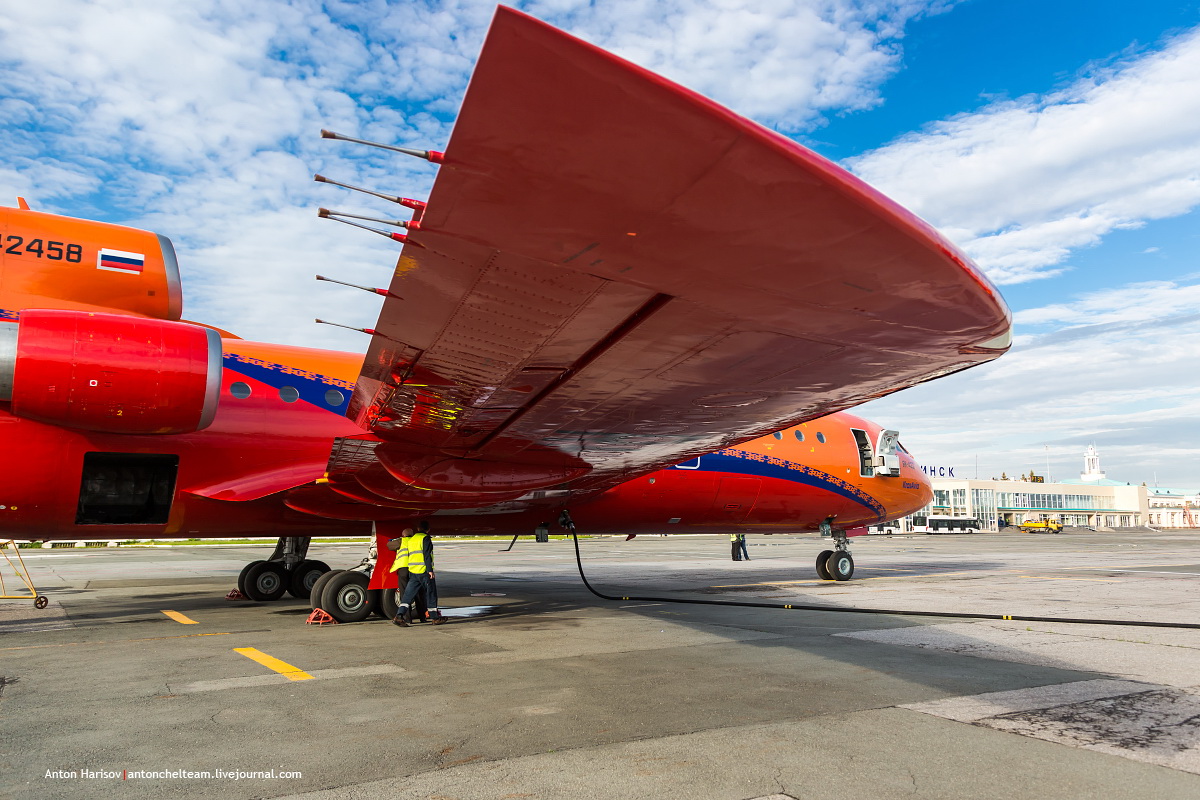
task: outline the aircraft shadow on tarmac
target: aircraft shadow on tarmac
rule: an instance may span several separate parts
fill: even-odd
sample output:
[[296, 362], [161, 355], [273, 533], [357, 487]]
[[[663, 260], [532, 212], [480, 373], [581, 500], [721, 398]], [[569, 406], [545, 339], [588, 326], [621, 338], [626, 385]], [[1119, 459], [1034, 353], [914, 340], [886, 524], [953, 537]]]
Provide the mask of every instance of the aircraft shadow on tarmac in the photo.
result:
[[[1005, 669], [993, 660], [965, 655], [987, 644], [959, 632], [953, 651], [864, 642], [830, 635], [837, 632], [898, 628], [949, 622], [935, 617], [916, 619], [905, 617], [712, 605], [624, 604], [593, 597], [576, 578], [568, 584], [562, 576], [514, 576], [442, 568], [439, 582], [444, 606], [489, 606], [483, 614], [450, 620], [452, 626], [467, 624], [510, 631], [566, 630], [580, 623], [554, 615], [594, 609], [615, 609], [646, 620], [654, 627], [665, 623], [703, 631], [711, 640], [724, 638], [740, 647], [802, 651], [858, 669], [902, 671], [906, 680], [949, 692], [962, 692], [965, 681], [983, 691], [1081, 679], [1099, 674], [1081, 671], [1077, 665], [1043, 660], [1043, 666], [1032, 666], [1013, 683], [1011, 664]], [[781, 602], [772, 583], [790, 584], [787, 602], [849, 608], [854, 606], [826, 593], [852, 584], [832, 582], [811, 583], [791, 564], [782, 568], [762, 559], [735, 566], [715, 559], [710, 568], [673, 569], [668, 559], [658, 564], [652, 575], [643, 570], [622, 577], [622, 563], [601, 559], [588, 568], [590, 580], [599, 591], [616, 596], [651, 595], [684, 599], [741, 601], [756, 592], [767, 602]], [[160, 613], [164, 607], [185, 614], [216, 610], [235, 610], [245, 617], [242, 624], [256, 627], [265, 622], [262, 613], [294, 626], [298, 638], [306, 634], [301, 618], [312, 612], [309, 602], [289, 597], [268, 604], [224, 599], [225, 579], [189, 579], [187, 589], [164, 577], [157, 593], [147, 580], [138, 580], [137, 594], [124, 594], [118, 586], [105, 586], [99, 590], [52, 590], [56, 596], [73, 595], [64, 608], [75, 627], [95, 630], [109, 624], [158, 622], [165, 630], [176, 623]], [[888, 561], [887, 570], [862, 567], [863, 574], [888, 574], [918, 577], [949, 572], [991, 574], [1006, 563], [997, 560], [960, 558], [935, 562]], [[353, 626], [376, 624], [382, 636], [393, 633], [389, 621], [373, 616]], [[504, 588], [503, 599], [471, 596], [488, 588]], [[898, 663], [911, 664], [914, 659], [927, 667], [897, 669]], [[747, 638], [742, 632], [748, 630], [770, 635], [765, 638]], [[954, 659], [961, 665], [954, 670], [946, 667]], [[741, 581], [754, 586], [729, 585]]]

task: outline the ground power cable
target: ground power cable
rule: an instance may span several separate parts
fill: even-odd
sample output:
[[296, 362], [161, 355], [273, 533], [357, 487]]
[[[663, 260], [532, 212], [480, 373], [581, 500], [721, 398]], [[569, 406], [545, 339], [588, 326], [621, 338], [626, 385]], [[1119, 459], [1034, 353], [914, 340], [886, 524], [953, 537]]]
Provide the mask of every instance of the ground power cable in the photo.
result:
[[632, 601], [761, 608], [842, 613], [948, 618], [960, 619], [1012, 621], [1121, 626], [1190, 629], [1200, 629], [1200, 623], [1166, 622], [1010, 615], [866, 608], [805, 604], [792, 604], [723, 600], [708, 600], [651, 596], [619, 596], [604, 594], [593, 587], [584, 573], [578, 540], [574, 524], [569, 521], [563, 525], [570, 531], [573, 540], [578, 570], [583, 583], [590, 593], [600, 598], [612, 601]]

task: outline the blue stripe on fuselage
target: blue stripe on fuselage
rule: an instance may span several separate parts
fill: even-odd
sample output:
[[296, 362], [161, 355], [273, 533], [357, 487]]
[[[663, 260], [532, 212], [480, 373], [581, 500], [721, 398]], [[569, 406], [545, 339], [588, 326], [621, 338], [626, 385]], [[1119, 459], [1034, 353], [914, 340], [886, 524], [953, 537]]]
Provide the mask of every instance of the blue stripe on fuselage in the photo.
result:
[[[344, 415], [348, 406], [352, 392], [341, 383], [310, 373], [313, 377], [295, 374], [300, 371], [283, 365], [266, 362], [254, 363], [261, 360], [247, 358], [236, 353], [224, 353], [223, 364], [226, 369], [278, 389], [285, 385], [294, 387], [299, 392], [299, 398], [319, 408]], [[331, 405], [326, 398], [326, 393], [332, 389], [336, 390], [342, 394], [342, 402], [337, 405]]]
[[698, 458], [698, 467], [673, 467], [687, 471], [717, 472], [771, 478], [812, 486], [838, 495], [867, 507], [881, 519], [885, 516], [886, 511], [880, 502], [858, 487], [813, 467], [781, 459], [733, 449], [725, 449]]

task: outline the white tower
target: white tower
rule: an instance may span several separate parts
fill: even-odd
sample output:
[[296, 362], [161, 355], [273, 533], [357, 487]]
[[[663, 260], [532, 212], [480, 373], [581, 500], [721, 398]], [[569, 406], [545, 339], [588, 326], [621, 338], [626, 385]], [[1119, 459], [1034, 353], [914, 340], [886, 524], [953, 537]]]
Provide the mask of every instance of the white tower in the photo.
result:
[[1084, 454], [1085, 470], [1080, 475], [1081, 481], [1098, 481], [1105, 478], [1105, 472], [1100, 469], [1100, 458], [1094, 444], [1089, 444]]

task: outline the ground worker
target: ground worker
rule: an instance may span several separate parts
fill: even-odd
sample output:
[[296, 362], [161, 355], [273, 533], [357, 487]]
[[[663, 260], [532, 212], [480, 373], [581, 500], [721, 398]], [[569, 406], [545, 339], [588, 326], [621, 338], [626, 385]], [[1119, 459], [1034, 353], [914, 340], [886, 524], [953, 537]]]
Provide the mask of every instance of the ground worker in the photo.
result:
[[[394, 539], [388, 540], [388, 549], [396, 554], [396, 559], [392, 560], [390, 572], [396, 572], [396, 603], [398, 607], [404, 594], [404, 589], [408, 589], [408, 549], [412, 542], [412, 538], [415, 531], [411, 528], [406, 528]], [[420, 596], [413, 605], [413, 612], [410, 616], [410, 621], [425, 622], [425, 601], [424, 596]], [[400, 612], [391, 621], [400, 626]], [[389, 588], [383, 591], [391, 591]]]
[[730, 534], [731, 548], [732, 561], [750, 560], [746, 546], [746, 538], [744, 534]]
[[418, 526], [417, 531], [407, 538], [407, 565], [409, 578], [400, 602], [398, 614], [393, 621], [397, 626], [406, 627], [413, 621], [412, 611], [416, 606], [416, 602], [423, 594], [429, 613], [430, 621], [434, 624], [442, 624], [446, 620], [440, 613], [434, 580], [434, 565], [432, 544], [428, 523], [423, 521]]

